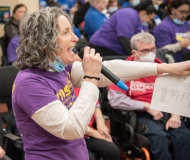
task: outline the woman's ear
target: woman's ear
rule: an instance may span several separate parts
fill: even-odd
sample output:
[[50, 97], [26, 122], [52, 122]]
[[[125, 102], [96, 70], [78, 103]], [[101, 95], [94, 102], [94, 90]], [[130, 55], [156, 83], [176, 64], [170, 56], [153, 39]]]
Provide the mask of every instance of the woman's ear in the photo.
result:
[[174, 14], [175, 12], [175, 8], [171, 8], [171, 13]]

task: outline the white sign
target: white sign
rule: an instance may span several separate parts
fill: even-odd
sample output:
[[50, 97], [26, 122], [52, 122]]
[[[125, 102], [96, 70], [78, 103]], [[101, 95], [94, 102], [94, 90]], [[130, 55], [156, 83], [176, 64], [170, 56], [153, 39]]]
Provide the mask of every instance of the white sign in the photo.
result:
[[152, 100], [150, 108], [153, 109], [166, 112], [175, 114], [187, 117], [190, 117], [190, 76], [175, 76], [167, 74], [165, 74], [157, 77], [155, 84], [154, 89]]

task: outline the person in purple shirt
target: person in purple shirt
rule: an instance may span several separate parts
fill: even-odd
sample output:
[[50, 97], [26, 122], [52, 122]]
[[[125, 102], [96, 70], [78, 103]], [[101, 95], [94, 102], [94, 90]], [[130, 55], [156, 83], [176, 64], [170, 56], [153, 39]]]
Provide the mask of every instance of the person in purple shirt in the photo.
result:
[[149, 2], [145, 1], [140, 4], [134, 8], [126, 8], [118, 10], [111, 16], [95, 34], [91, 37], [90, 42], [90, 46], [96, 49], [97, 52], [101, 54], [101, 56], [125, 55], [130, 55], [131, 53], [130, 38], [134, 35], [138, 33], [143, 31], [143, 27], [147, 28], [149, 22], [150, 24], [153, 18], [154, 20], [156, 10], [152, 4], [151, 6], [151, 2]]
[[168, 13], [169, 15], [157, 26], [153, 29], [153, 34], [156, 39], [156, 46], [159, 48], [165, 48], [171, 50], [175, 53], [176, 57], [176, 61], [178, 62], [182, 61], [182, 59], [181, 55], [183, 51], [187, 50], [188, 46], [190, 46], [190, 23], [185, 20], [190, 11], [190, 4], [188, 0], [173, 0], [168, 8]]
[[[84, 138], [84, 133], [88, 134], [89, 130], [87, 126], [95, 109], [95, 106], [99, 96], [99, 91], [98, 87], [104, 87], [113, 84], [99, 72], [102, 67], [102, 58], [99, 53], [95, 53], [95, 50], [85, 46], [82, 63], [74, 61], [78, 58], [72, 50], [78, 40], [77, 36], [73, 33], [72, 26], [69, 20], [69, 16], [60, 8], [54, 7], [49, 7], [25, 16], [20, 24], [20, 33], [19, 46], [17, 49], [18, 58], [14, 65], [19, 69], [12, 88], [12, 105], [17, 127], [22, 138], [24, 146], [25, 160], [89, 160], [88, 152]], [[190, 75], [190, 61], [173, 64], [156, 64], [148, 63], [130, 62], [119, 60], [112, 61], [103, 63], [111, 71], [124, 81], [127, 81], [143, 77], [165, 73], [181, 75]], [[74, 91], [74, 87], [80, 87], [80, 91], [77, 99]], [[126, 74], [122, 71], [127, 69], [129, 70]]]
[[19, 36], [15, 36], [15, 37], [11, 39], [8, 45], [7, 50], [8, 59], [8, 63], [11, 64], [17, 60], [17, 57], [16, 50], [19, 45]]
[[[77, 36], [72, 32], [72, 27], [65, 12], [60, 8], [50, 7], [26, 16], [21, 23], [20, 42], [18, 49], [18, 59], [15, 65], [21, 70], [16, 77], [13, 87], [13, 93], [12, 98], [14, 114], [15, 114], [16, 122], [24, 144], [25, 160], [45, 160], [50, 159], [63, 160], [71, 160], [75, 159], [80, 160], [88, 160], [88, 153], [86, 148], [86, 144], [83, 137], [87, 126], [94, 110], [94, 106], [98, 99], [97, 79], [84, 78], [84, 80], [81, 87], [80, 98], [76, 99], [73, 88], [71, 74], [72, 62], [74, 62], [74, 54], [72, 50], [78, 40]], [[89, 48], [85, 48], [84, 57], [86, 61], [83, 65], [85, 75], [98, 77], [101, 67], [101, 58], [99, 54], [94, 55], [94, 50], [89, 51]], [[85, 96], [88, 100], [84, 100]], [[86, 57], [86, 52], [88, 56]], [[91, 93], [86, 93], [91, 91]]]

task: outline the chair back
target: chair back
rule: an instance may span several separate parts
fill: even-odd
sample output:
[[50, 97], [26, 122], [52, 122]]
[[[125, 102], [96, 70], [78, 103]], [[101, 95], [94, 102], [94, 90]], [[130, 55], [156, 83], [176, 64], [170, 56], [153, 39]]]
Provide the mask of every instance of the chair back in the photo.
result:
[[185, 61], [190, 60], [190, 50], [189, 50], [182, 52], [182, 60]]
[[160, 59], [161, 60], [163, 61], [161, 62], [168, 63], [175, 63], [175, 56], [174, 52], [170, 51], [166, 49], [159, 49], [156, 53], [156, 57]]
[[0, 37], [0, 44], [2, 52], [2, 58], [1, 56], [2, 64], [3, 66], [8, 65], [8, 60], [6, 51], [7, 49], [8, 43], [7, 45], [6, 41], [4, 37]]
[[0, 99], [2, 98], [6, 98], [11, 96], [12, 92], [12, 86], [18, 72], [18, 69], [13, 66], [2, 66], [4, 67], [0, 67]]

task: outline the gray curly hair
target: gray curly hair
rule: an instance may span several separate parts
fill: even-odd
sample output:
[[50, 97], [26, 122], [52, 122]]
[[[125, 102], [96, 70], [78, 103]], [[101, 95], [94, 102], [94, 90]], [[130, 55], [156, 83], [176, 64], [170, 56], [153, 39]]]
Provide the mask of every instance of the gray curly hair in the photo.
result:
[[18, 58], [14, 65], [18, 68], [22, 70], [28, 68], [39, 68], [44, 70], [48, 70], [49, 66], [49, 58], [54, 59], [55, 57], [53, 53], [55, 53], [58, 48], [62, 48], [58, 45], [57, 41], [58, 35], [59, 37], [59, 32], [57, 18], [61, 15], [65, 16], [69, 21], [70, 22], [69, 16], [60, 8], [56, 7], [48, 7], [48, 8], [37, 11], [31, 14], [26, 15], [21, 22], [19, 30], [20, 30], [20, 33], [19, 46], [17, 49]]

